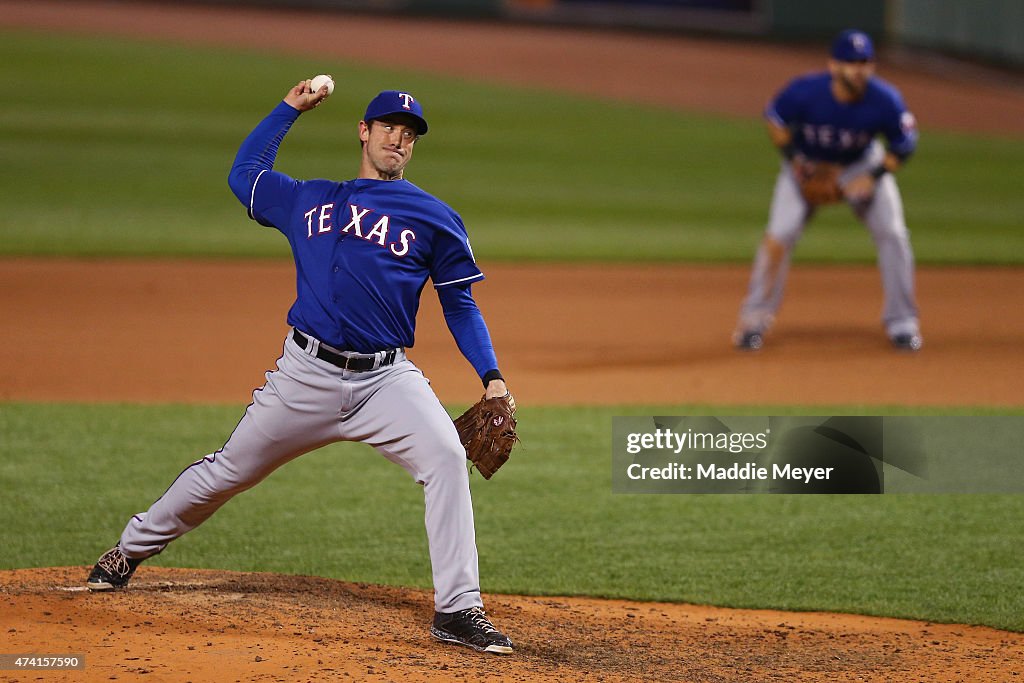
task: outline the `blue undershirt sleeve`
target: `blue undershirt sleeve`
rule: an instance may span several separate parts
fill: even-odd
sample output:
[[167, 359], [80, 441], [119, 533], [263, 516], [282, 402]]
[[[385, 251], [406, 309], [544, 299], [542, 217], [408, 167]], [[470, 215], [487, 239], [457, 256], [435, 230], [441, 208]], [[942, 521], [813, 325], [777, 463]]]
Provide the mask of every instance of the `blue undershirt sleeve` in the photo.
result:
[[438, 295], [448, 327], [460, 350], [474, 368], [481, 379], [488, 373], [499, 368], [488, 329], [481, 313], [472, 295], [470, 285], [465, 286], [450, 286], [437, 289]]
[[261, 173], [272, 169], [281, 143], [291, 126], [300, 115], [299, 111], [282, 101], [257, 126], [242, 143], [230, 171], [228, 179], [231, 190], [239, 200], [247, 209], [250, 218], [255, 218], [252, 209], [254, 187]]

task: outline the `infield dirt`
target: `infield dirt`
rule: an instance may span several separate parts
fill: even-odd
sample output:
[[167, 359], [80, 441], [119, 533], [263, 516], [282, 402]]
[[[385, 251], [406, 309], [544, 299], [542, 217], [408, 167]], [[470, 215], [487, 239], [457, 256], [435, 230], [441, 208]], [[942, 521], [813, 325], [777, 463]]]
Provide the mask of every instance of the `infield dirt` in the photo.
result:
[[[865, 267], [798, 267], [792, 275], [785, 310], [762, 353], [741, 353], [731, 348], [730, 335], [747, 277], [747, 268], [726, 266], [530, 265], [483, 264], [488, 279], [473, 289], [496, 342], [502, 365], [521, 404], [646, 404], [1019, 406], [1024, 403], [1024, 390], [1015, 372], [1024, 335], [1024, 316], [1007, 314], [1024, 306], [1024, 269], [921, 269], [918, 284], [926, 348], [919, 354], [896, 353], [889, 346], [880, 324], [881, 288], [876, 270]], [[294, 268], [290, 262], [0, 259], [0, 289], [8, 306], [0, 325], [0, 340], [6, 351], [0, 362], [0, 399], [99, 401], [246, 403], [280, 354], [287, 329], [284, 318], [294, 296]], [[480, 385], [447, 330], [435, 295], [428, 290], [423, 297], [412, 360], [422, 368], [443, 401], [469, 404], [479, 398]]]
[[[486, 595], [489, 612], [519, 645], [516, 656], [500, 660], [432, 642], [427, 633], [432, 599], [426, 591], [351, 584], [318, 578], [142, 567], [129, 591], [97, 596], [80, 590], [89, 567], [0, 571], [0, 624], [5, 652], [84, 653], [87, 669], [62, 674], [2, 672], [6, 680], [233, 680], [794, 681], [1019, 681], [1024, 674], [1024, 636], [985, 628], [844, 615], [731, 610], [689, 605]], [[1016, 376], [1023, 331], [1024, 271], [1009, 269], [923, 269], [918, 282], [927, 347], [915, 356], [889, 350], [877, 321], [881, 297], [876, 271], [865, 268], [797, 268], [782, 319], [762, 354], [740, 354], [729, 348], [729, 333], [746, 278], [746, 267], [513, 266], [484, 264], [490, 280], [475, 291], [485, 313], [503, 303], [501, 315], [487, 317], [520, 404], [630, 403], [970, 405], [1021, 406], [1024, 393]], [[10, 259], [0, 261], [2, 399], [153, 402], [182, 401], [244, 403], [280, 350], [293, 283], [291, 265], [265, 262], [81, 261]], [[516, 27], [210, 8], [110, 3], [0, 0], [0, 25], [245, 46], [363, 59], [360, 39], [370, 32], [389, 36], [395, 50], [389, 58], [424, 69], [509, 83], [563, 88], [610, 98], [751, 116], [782, 80], [807, 67], [807, 52], [755, 45]], [[926, 126], [1020, 134], [1024, 131], [1024, 94], [983, 81], [957, 84], [961, 97], [949, 98], [949, 79], [886, 67]], [[413, 359], [425, 370], [444, 401], [469, 403], [480, 393], [429, 295], [425, 297]]]

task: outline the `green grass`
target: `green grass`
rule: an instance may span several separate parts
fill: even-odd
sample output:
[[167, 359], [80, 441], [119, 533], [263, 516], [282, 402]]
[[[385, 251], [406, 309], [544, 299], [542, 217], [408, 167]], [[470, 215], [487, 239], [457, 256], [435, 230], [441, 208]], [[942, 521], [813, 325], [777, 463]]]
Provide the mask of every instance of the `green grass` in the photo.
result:
[[[703, 603], [737, 607], [840, 611], [1024, 629], [1023, 573], [1019, 550], [1024, 544], [1024, 497], [1009, 495], [915, 495], [847, 496], [612, 495], [610, 465], [611, 417], [623, 414], [886, 414], [878, 409], [851, 407], [715, 409], [703, 405], [521, 410], [522, 448], [492, 482], [472, 477], [484, 592], [601, 596]], [[187, 464], [221, 445], [241, 414], [241, 407], [151, 406], [0, 403], [0, 549], [0, 568], [89, 564], [115, 540], [130, 515], [146, 508]], [[322, 575], [346, 580], [428, 587], [430, 583], [420, 490], [403, 471], [360, 444], [340, 444], [306, 455], [275, 472], [266, 482], [234, 499], [199, 529], [178, 540], [152, 564]], [[971, 409], [972, 414], [999, 414], [997, 410]]]
[[[470, 228], [477, 256], [485, 260], [618, 261], [749, 261], [763, 229], [777, 160], [753, 111], [751, 119], [725, 119], [397, 71], [258, 53], [149, 44], [131, 41], [0, 31], [0, 85], [9, 96], [0, 101], [0, 254], [286, 257], [286, 244], [281, 237], [248, 221], [226, 184], [227, 171], [242, 138], [300, 76], [331, 70], [340, 86], [326, 106], [302, 118], [281, 149], [278, 168], [297, 177], [352, 177], [358, 153], [354, 127], [367, 100], [384, 86], [412, 89], [426, 104], [432, 132], [421, 141], [408, 177], [459, 209]], [[922, 263], [1020, 264], [1024, 259], [1024, 197], [1015, 182], [1024, 163], [1024, 140], [974, 137], [925, 129], [919, 154], [900, 175], [918, 259]], [[872, 262], [875, 254], [865, 230], [841, 207], [823, 211], [799, 247], [798, 259], [826, 262]]]

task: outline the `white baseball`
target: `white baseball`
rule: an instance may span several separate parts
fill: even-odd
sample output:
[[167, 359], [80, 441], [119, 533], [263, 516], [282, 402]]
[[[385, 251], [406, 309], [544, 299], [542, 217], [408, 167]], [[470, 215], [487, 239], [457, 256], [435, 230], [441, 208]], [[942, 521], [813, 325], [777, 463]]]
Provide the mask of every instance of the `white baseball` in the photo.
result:
[[322, 74], [314, 77], [311, 81], [311, 89], [314, 93], [319, 91], [319, 90], [326, 82], [327, 88], [327, 94], [330, 95], [333, 93], [335, 85], [331, 76]]

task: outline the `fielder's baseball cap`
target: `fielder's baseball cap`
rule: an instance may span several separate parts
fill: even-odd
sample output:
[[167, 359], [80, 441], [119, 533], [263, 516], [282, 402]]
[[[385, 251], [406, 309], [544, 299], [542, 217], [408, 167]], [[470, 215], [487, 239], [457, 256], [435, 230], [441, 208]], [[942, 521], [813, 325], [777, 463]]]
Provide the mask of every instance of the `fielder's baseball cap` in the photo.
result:
[[853, 29], [849, 29], [840, 33], [833, 42], [831, 54], [833, 59], [846, 62], [873, 61], [875, 56], [872, 40], [866, 33]]
[[394, 114], [405, 114], [411, 116], [417, 120], [417, 131], [420, 136], [428, 131], [428, 126], [424, 116], [422, 106], [410, 93], [394, 90], [388, 90], [380, 93], [368, 104], [363, 120], [367, 122]]

